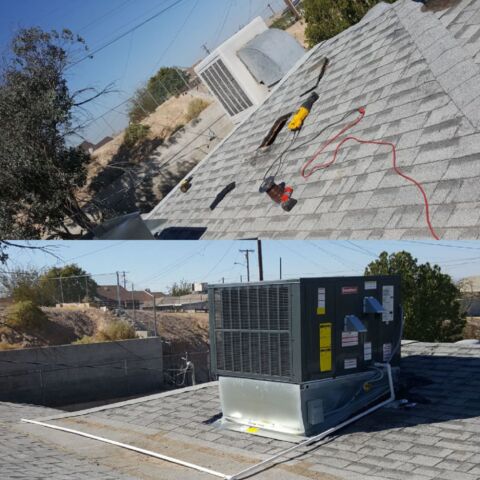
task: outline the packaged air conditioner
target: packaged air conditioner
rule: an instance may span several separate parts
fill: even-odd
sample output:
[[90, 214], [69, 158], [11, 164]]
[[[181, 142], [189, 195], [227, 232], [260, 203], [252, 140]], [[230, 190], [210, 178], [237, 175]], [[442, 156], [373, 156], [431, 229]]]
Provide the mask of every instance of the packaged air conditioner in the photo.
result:
[[336, 425], [389, 395], [389, 384], [385, 370], [375, 364], [390, 362], [394, 375], [398, 375], [402, 316], [400, 302], [400, 279], [394, 276], [373, 276], [371, 277], [305, 278], [285, 281], [209, 286], [210, 337], [212, 369], [218, 376], [223, 417], [219, 422], [220, 427], [283, 439], [296, 438], [316, 434]]
[[261, 17], [257, 17], [245, 27], [227, 40], [195, 67], [195, 71], [214, 97], [219, 101], [234, 123], [238, 123], [256, 106], [261, 105], [268, 95], [270, 88], [281, 80], [284, 76], [305, 53], [303, 47], [290, 35], [284, 31], [276, 29], [269, 29]]

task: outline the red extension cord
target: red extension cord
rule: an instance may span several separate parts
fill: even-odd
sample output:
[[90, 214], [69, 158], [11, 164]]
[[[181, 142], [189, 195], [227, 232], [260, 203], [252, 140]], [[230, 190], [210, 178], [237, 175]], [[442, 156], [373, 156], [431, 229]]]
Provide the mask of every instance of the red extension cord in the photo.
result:
[[365, 140], [352, 136], [348, 136], [341, 141], [336, 148], [333, 157], [328, 161], [314, 166], [307, 172], [306, 170], [319, 155], [323, 153], [325, 149], [347, 131], [354, 127], [364, 118], [366, 111], [364, 107], [358, 109], [360, 115], [357, 119], [346, 126], [339, 132], [331, 138], [321, 147], [314, 154], [303, 166], [301, 170], [301, 174], [304, 179], [308, 179], [312, 174], [318, 170], [327, 168], [332, 165], [336, 161], [339, 150], [348, 140], [353, 140], [361, 144], [368, 144], [388, 146], [392, 148], [393, 160], [393, 169], [397, 174], [416, 186], [422, 194], [425, 206], [426, 217], [426, 221], [431, 234], [436, 240], [440, 240], [433, 227], [430, 218], [430, 211], [428, 199], [425, 191], [423, 187], [419, 182], [405, 174], [397, 167], [397, 158], [396, 147], [394, 143], [385, 141]]

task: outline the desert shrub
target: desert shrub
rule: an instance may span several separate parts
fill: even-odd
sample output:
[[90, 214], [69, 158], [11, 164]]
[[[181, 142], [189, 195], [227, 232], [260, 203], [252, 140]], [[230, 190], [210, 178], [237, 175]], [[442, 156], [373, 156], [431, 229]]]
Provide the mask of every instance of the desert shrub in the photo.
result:
[[76, 344], [88, 344], [122, 340], [135, 339], [136, 335], [134, 327], [125, 321], [117, 321], [109, 323], [92, 336], [85, 336], [73, 343]]
[[188, 106], [186, 117], [187, 121], [189, 122], [198, 117], [204, 109], [205, 110], [210, 104], [206, 101], [200, 98], [196, 98], [192, 100], [191, 100]]
[[273, 21], [271, 25], [270, 24], [270, 28], [275, 28], [283, 30], [285, 30], [295, 23], [296, 21], [295, 17], [294, 16], [291, 12], [287, 12], [277, 19]]
[[115, 340], [123, 340], [132, 339], [136, 338], [135, 330], [133, 326], [129, 323], [125, 321], [116, 321], [108, 324], [97, 334], [100, 338], [104, 338], [104, 341]]
[[172, 130], [171, 135], [171, 136], [175, 135], [175, 134], [183, 129], [184, 129], [185, 125], [182, 123], [180, 123], [175, 126], [176, 127]]
[[125, 135], [123, 143], [126, 148], [131, 148], [137, 144], [137, 143], [146, 138], [150, 130], [150, 126], [137, 123], [130, 123], [128, 127], [125, 132]]
[[48, 320], [46, 314], [33, 302], [28, 300], [18, 302], [7, 309], [7, 317], [8, 325], [28, 333], [31, 330], [38, 330], [43, 328], [47, 324]]

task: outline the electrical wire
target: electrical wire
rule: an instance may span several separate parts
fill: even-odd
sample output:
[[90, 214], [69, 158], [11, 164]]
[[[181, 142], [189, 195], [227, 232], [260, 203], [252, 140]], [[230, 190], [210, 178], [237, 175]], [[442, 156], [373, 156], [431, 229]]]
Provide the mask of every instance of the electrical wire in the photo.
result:
[[441, 239], [436, 233], [432, 225], [430, 215], [430, 208], [427, 195], [421, 183], [401, 171], [397, 164], [397, 153], [396, 146], [393, 142], [378, 140], [366, 140], [350, 135], [346, 137], [338, 143], [331, 159], [318, 165], [311, 165], [325, 150], [329, 146], [345, 133], [352, 128], [361, 122], [365, 116], [366, 112], [365, 107], [361, 107], [357, 110], [360, 114], [358, 118], [344, 127], [339, 132], [324, 143], [301, 168], [301, 175], [306, 181], [314, 173], [319, 170], [327, 168], [335, 163], [339, 151], [344, 144], [352, 140], [358, 143], [363, 144], [383, 146], [389, 146], [392, 150], [393, 170], [400, 176], [409, 182], [415, 185], [422, 195], [425, 207], [426, 222], [431, 235], [437, 240]]
[[179, 4], [186, 0], [176, 0], [173, 4], [169, 5], [150, 17], [114, 38], [103, 45], [90, 52], [86, 55], [82, 57], [78, 60], [68, 65], [67, 70], [90, 58], [127, 36], [131, 33], [137, 30], [148, 23], [159, 17]]

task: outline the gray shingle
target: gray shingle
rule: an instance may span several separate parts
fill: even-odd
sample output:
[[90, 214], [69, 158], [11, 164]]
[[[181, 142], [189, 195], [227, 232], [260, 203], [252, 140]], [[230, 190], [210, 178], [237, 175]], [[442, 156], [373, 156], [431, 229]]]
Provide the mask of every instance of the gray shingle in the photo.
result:
[[[353, 141], [344, 145], [334, 166], [314, 173], [306, 182], [300, 175], [300, 168], [326, 140], [358, 115], [354, 112], [340, 124], [330, 128], [317, 138], [312, 139], [322, 128], [360, 106], [366, 106], [366, 116], [350, 133], [361, 138], [392, 141], [397, 144], [399, 168], [425, 184], [431, 206], [432, 222], [444, 238], [478, 238], [480, 219], [474, 224], [458, 218], [459, 204], [469, 204], [471, 210], [480, 209], [480, 190], [473, 185], [480, 177], [480, 7], [474, 2], [462, 0], [455, 7], [435, 13], [423, 12], [421, 5], [408, 0], [399, 0], [385, 13], [369, 21], [364, 21], [311, 50], [300, 67], [281, 82], [266, 101], [193, 171], [194, 181], [191, 190], [183, 195], [177, 188], [156, 207], [150, 218], [167, 219], [165, 226], [202, 226], [208, 228], [204, 238], [239, 238], [263, 236], [270, 238], [369, 238], [398, 239], [429, 235], [423, 215], [404, 215], [404, 206], [425, 208], [419, 191], [393, 172], [389, 146], [356, 145]], [[320, 97], [307, 120], [296, 145], [309, 140], [309, 144], [287, 153], [276, 178], [293, 186], [298, 203], [290, 213], [284, 212], [258, 189], [267, 168], [290, 143], [291, 133], [282, 131], [275, 144], [264, 153], [255, 150], [277, 116], [296, 109], [301, 101], [298, 95], [312, 84], [325, 55], [331, 59], [331, 64], [318, 89]], [[216, 194], [230, 181], [236, 181], [238, 187], [212, 212], [208, 207]], [[355, 214], [373, 220], [372, 228], [356, 228], [349, 218]], [[331, 144], [315, 162], [320, 164], [331, 158], [337, 144]], [[318, 221], [304, 217], [318, 214]]]

